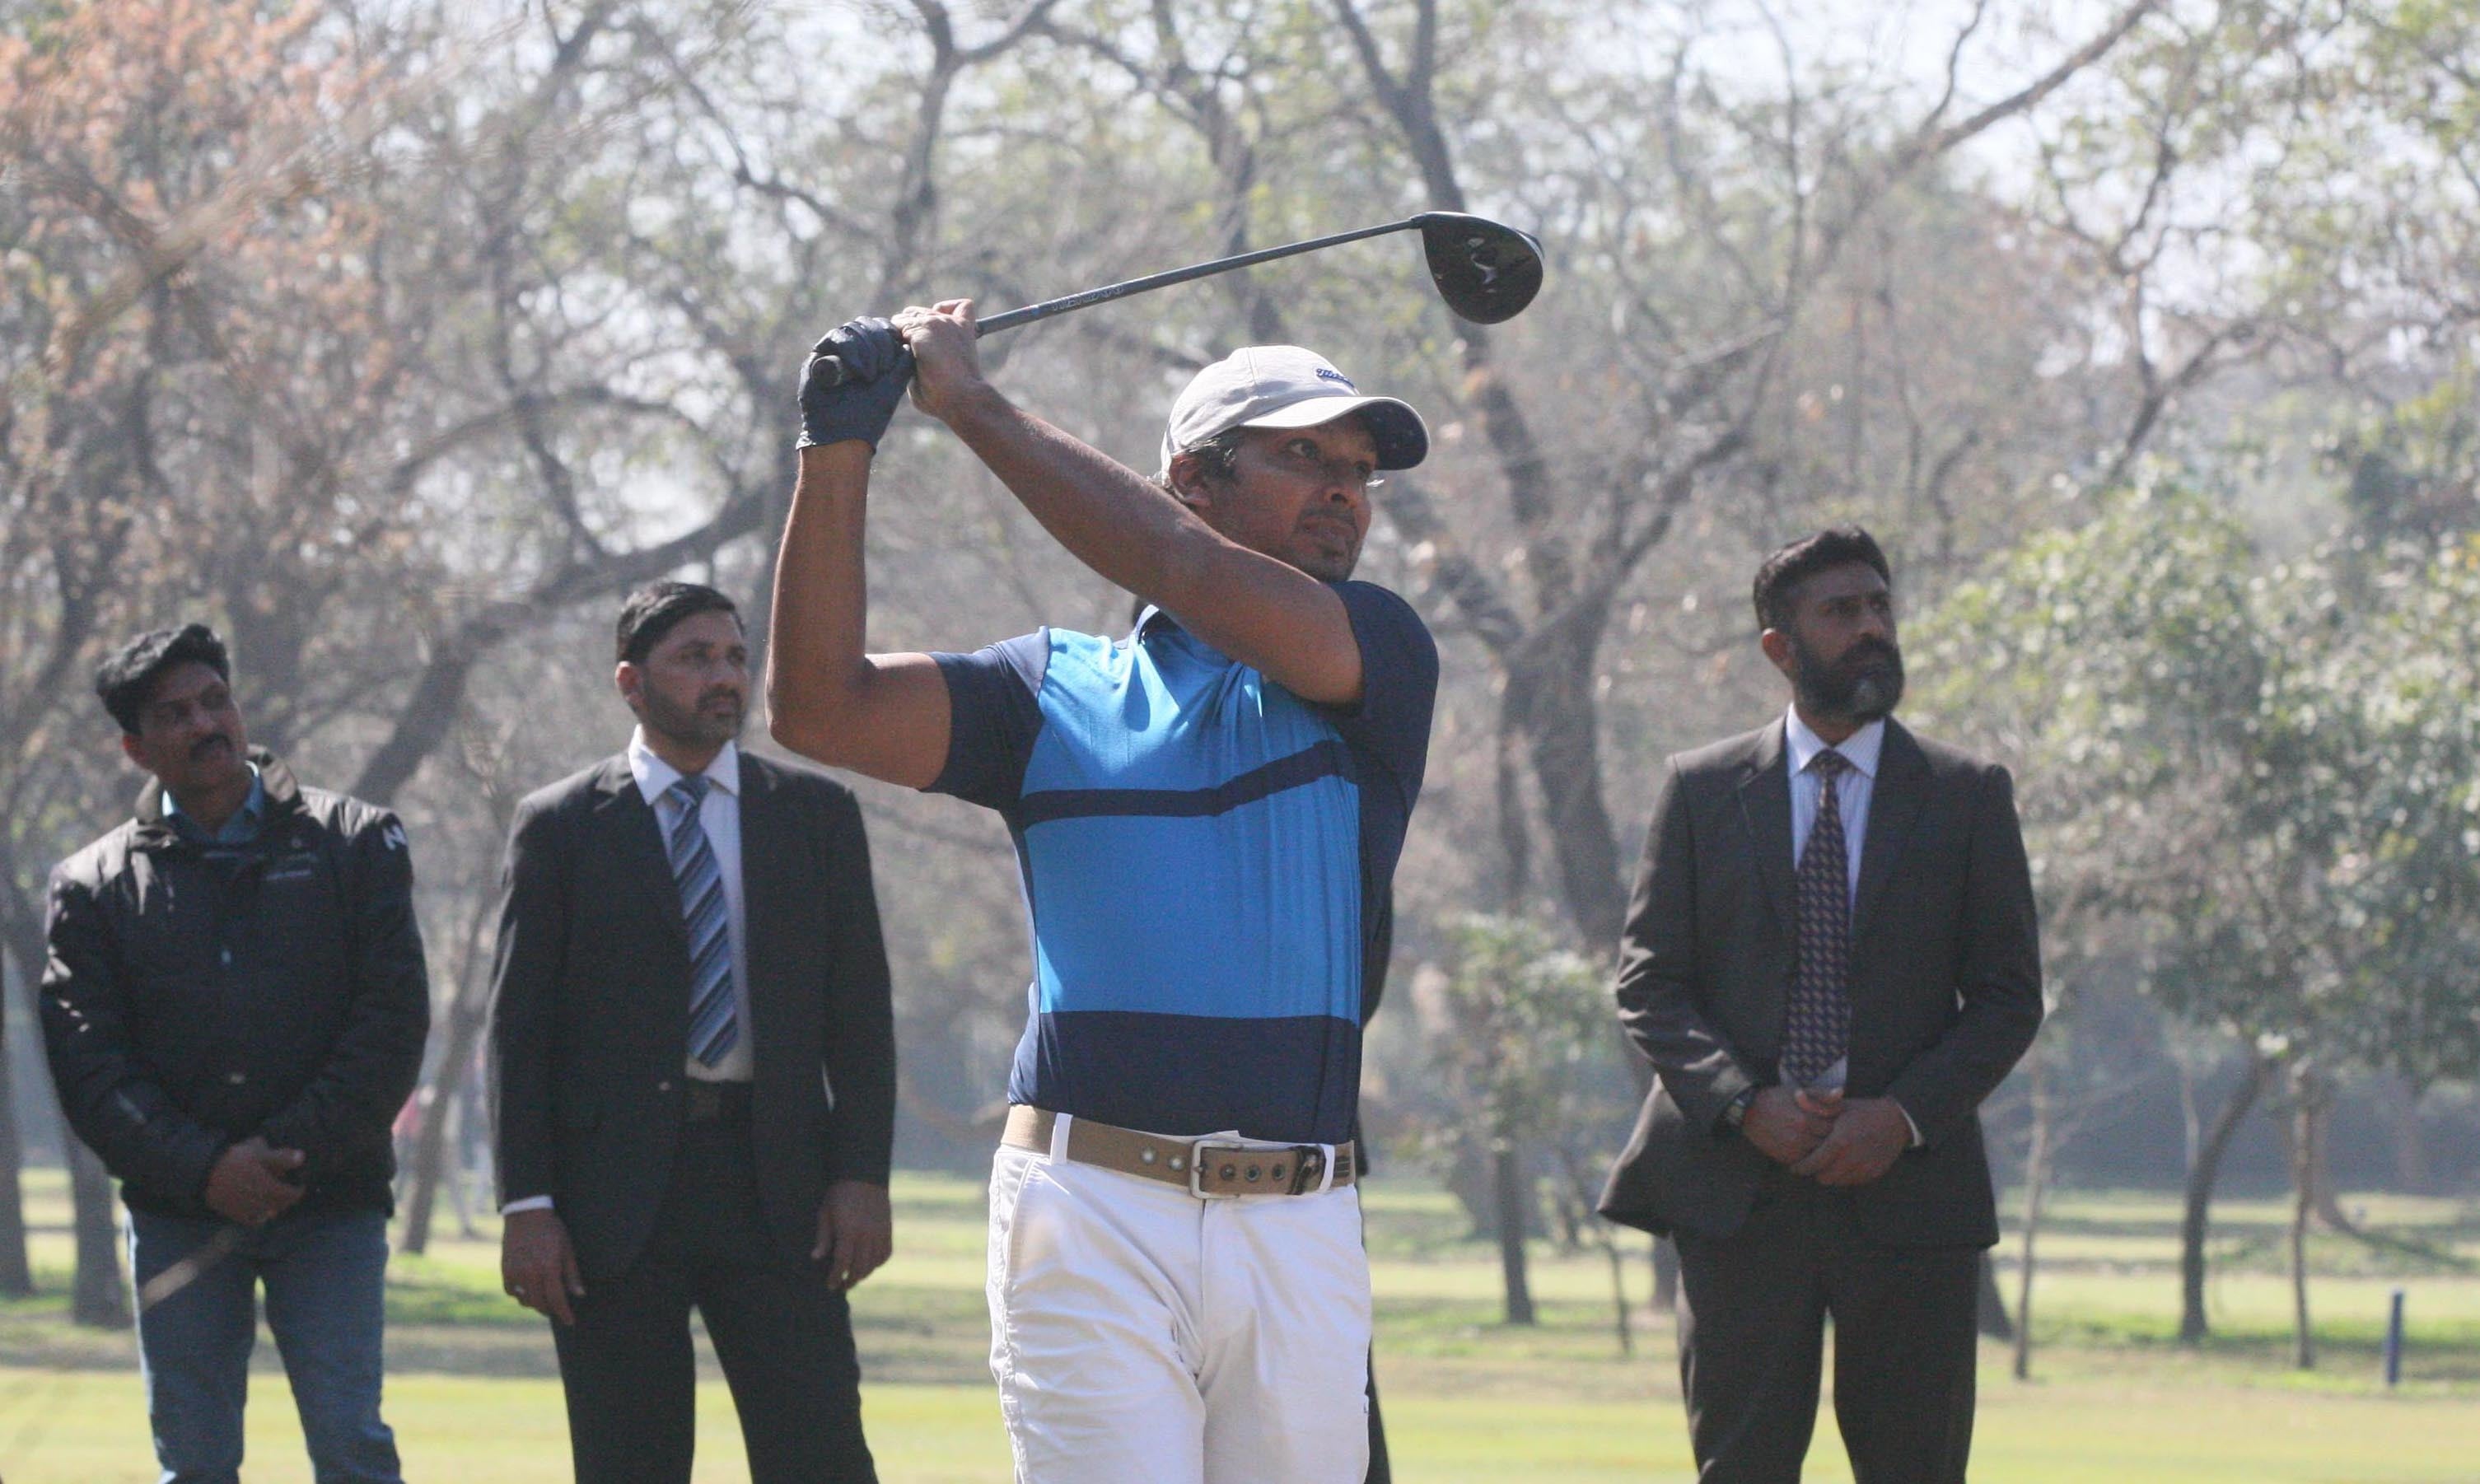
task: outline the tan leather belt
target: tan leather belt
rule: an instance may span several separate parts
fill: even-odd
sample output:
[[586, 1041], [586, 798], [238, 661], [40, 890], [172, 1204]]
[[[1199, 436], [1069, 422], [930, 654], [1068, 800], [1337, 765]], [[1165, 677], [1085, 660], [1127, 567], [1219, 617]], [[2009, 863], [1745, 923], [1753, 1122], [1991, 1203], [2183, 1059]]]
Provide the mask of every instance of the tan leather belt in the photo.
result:
[[[1071, 1117], [1064, 1155], [1070, 1160], [1181, 1188], [1200, 1198], [1216, 1199], [1244, 1196], [1311, 1194], [1354, 1185], [1360, 1168], [1356, 1143], [1285, 1145], [1215, 1139], [1173, 1139]], [[1034, 1153], [1050, 1154], [1059, 1114], [1020, 1105], [1010, 1107], [1002, 1141], [1006, 1146]]]

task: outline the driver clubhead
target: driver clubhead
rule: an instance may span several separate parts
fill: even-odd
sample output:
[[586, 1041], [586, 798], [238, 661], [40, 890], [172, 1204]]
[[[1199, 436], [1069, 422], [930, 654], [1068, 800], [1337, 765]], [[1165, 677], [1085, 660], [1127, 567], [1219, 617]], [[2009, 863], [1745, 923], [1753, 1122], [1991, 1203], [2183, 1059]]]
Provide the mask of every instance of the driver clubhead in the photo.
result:
[[1458, 213], [1425, 213], [1414, 218], [1419, 226], [1431, 274], [1445, 303], [1458, 317], [1480, 324], [1495, 324], [1513, 318], [1530, 304], [1542, 285], [1543, 262], [1539, 243], [1527, 233], [1482, 217]]

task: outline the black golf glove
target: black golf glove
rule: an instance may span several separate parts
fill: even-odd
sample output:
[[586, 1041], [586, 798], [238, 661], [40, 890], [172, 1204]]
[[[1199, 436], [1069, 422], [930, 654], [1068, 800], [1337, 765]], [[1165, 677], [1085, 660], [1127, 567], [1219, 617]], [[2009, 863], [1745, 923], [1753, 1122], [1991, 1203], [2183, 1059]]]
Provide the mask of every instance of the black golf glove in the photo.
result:
[[[886, 318], [852, 319], [817, 341], [805, 370], [799, 396], [803, 427], [797, 447], [806, 448], [857, 439], [876, 448], [909, 385], [913, 360], [901, 338]], [[820, 371], [840, 362], [844, 378], [837, 383]]]

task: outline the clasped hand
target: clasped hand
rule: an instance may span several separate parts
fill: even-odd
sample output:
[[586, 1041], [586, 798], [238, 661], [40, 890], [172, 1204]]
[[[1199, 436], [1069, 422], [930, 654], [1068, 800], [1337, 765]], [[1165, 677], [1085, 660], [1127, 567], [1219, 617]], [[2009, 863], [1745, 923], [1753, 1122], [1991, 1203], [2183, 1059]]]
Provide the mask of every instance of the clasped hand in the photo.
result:
[[301, 1199], [305, 1189], [292, 1178], [301, 1168], [305, 1158], [301, 1150], [271, 1148], [263, 1136], [254, 1135], [228, 1147], [212, 1167], [204, 1193], [205, 1203], [220, 1216], [245, 1226], [259, 1226], [287, 1211]]
[[1751, 1103], [1742, 1123], [1742, 1134], [1763, 1153], [1793, 1172], [1829, 1187], [1858, 1187], [1881, 1178], [1910, 1143], [1910, 1126], [1900, 1107], [1888, 1098], [1846, 1099], [1840, 1090], [1822, 1093], [1775, 1086], [1763, 1088]]

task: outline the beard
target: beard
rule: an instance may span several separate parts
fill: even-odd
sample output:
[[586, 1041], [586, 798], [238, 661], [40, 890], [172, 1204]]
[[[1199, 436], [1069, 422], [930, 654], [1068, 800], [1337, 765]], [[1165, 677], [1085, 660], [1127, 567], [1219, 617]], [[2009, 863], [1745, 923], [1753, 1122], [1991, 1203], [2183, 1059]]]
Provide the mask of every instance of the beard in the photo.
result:
[[1357, 550], [1339, 556], [1329, 552], [1317, 551], [1306, 553], [1292, 563], [1297, 569], [1321, 581], [1329, 583], [1338, 583], [1348, 580], [1356, 567]]
[[1363, 543], [1359, 534], [1347, 534], [1323, 522], [1319, 525], [1296, 530], [1288, 550], [1269, 553], [1322, 582], [1336, 583], [1349, 579], [1356, 566]]
[[1801, 708], [1816, 715], [1864, 726], [1891, 715], [1902, 697], [1905, 680], [1899, 648], [1889, 641], [1859, 640], [1829, 665], [1795, 633], [1790, 637], [1795, 661], [1794, 689]]
[[[684, 705], [649, 684], [642, 692], [645, 709], [643, 719], [650, 729], [683, 744], [701, 747], [719, 747], [737, 738], [745, 720], [745, 701], [737, 693], [724, 689], [710, 690], [695, 705]], [[728, 708], [712, 703], [730, 702]]]

